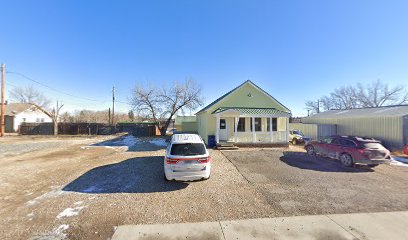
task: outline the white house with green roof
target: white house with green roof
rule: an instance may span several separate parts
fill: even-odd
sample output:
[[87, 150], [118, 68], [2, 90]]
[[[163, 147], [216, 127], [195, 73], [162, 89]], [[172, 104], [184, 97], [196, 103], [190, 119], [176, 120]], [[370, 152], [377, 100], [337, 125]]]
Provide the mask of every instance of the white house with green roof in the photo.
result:
[[276, 99], [249, 80], [248, 80], [216, 100], [196, 113], [198, 132], [205, 142], [208, 143], [208, 136], [215, 135], [216, 143], [225, 142], [232, 142], [237, 145], [254, 144], [287, 144], [289, 135], [289, 118], [291, 115], [291, 111]]

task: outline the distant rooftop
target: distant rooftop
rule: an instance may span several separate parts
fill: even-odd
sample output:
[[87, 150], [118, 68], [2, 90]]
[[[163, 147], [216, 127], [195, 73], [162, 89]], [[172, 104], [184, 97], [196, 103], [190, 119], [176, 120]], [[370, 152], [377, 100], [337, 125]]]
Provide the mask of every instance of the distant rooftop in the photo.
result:
[[5, 105], [5, 115], [8, 116], [13, 116], [30, 108], [35, 105], [30, 103], [9, 103]]
[[362, 117], [367, 117], [390, 116], [403, 116], [408, 115], [408, 105], [394, 105], [392, 106], [377, 107], [363, 108], [350, 109], [340, 110], [331, 110], [312, 115], [307, 118], [339, 118]]

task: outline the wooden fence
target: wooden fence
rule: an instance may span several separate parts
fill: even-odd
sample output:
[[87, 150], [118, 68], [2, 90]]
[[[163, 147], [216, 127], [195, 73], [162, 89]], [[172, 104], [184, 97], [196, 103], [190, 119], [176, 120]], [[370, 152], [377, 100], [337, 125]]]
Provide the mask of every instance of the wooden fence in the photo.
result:
[[[140, 123], [121, 123], [114, 125], [103, 124], [95, 123], [58, 123], [58, 130], [59, 134], [66, 135], [108, 135], [117, 133], [126, 132], [135, 136], [153, 136], [157, 134], [156, 126], [152, 124]], [[53, 135], [54, 133], [53, 123], [22, 123], [19, 129], [19, 133], [23, 135]]]

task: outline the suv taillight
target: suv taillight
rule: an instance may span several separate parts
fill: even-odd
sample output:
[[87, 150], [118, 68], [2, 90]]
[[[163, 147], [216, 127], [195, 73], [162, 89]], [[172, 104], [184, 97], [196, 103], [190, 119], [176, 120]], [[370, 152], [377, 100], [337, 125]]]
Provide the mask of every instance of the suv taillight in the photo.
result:
[[197, 160], [201, 163], [206, 163], [211, 162], [211, 157], [209, 156], [204, 158], [200, 158]]
[[178, 160], [170, 158], [167, 158], [166, 156], [166, 163], [169, 164], [177, 164]]
[[371, 152], [367, 150], [363, 149], [358, 149], [359, 153], [364, 155], [369, 156]]

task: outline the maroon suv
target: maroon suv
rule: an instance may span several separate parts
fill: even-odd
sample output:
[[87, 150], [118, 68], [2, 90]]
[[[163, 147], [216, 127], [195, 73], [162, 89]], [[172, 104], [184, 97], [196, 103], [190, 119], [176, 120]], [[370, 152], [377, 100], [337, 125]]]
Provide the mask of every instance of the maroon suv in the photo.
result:
[[391, 160], [390, 151], [385, 148], [380, 142], [372, 138], [368, 138], [352, 136], [332, 136], [319, 141], [310, 141], [305, 145], [305, 149], [309, 155], [315, 155], [315, 154], [336, 159], [339, 159], [344, 166], [353, 166], [354, 163], [361, 163], [371, 165], [373, 166], [384, 163], [390, 163]]

